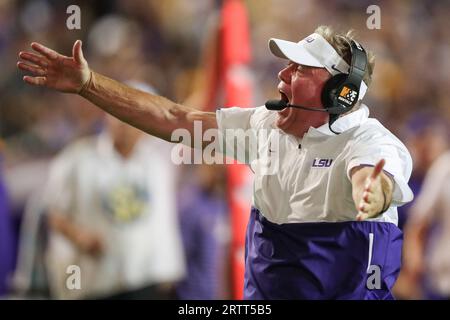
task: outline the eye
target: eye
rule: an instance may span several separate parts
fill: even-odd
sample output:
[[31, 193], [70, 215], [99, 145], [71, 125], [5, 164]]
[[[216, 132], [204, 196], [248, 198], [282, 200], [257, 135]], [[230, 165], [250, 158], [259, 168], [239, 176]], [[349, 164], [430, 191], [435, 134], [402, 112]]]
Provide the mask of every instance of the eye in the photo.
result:
[[308, 70], [304, 67], [306, 66], [298, 65], [296, 69], [295, 68], [296, 72], [302, 73], [300, 74], [305, 74], [305, 71]]

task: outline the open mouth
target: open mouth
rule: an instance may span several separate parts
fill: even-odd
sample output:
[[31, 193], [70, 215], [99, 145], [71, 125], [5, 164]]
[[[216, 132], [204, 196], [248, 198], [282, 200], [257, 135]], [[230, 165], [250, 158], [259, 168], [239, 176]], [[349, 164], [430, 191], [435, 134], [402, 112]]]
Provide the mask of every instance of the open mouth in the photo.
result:
[[287, 103], [288, 104], [289, 104], [289, 100], [286, 94], [281, 91], [279, 91], [281, 100]]
[[[280, 96], [280, 100], [287, 104], [288, 106], [289, 102], [289, 98], [288, 97], [284, 92], [280, 91], [279, 90]], [[284, 114], [286, 113], [289, 108], [283, 108], [283, 109], [279, 111], [279, 113]]]

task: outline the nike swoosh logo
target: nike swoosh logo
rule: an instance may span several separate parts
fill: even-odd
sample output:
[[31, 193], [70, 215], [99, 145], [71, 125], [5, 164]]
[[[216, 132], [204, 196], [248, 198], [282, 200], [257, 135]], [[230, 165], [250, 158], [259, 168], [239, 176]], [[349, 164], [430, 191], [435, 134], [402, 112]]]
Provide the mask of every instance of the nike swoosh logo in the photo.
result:
[[340, 73], [345, 73], [335, 67], [337, 65], [333, 64], [331, 67], [332, 69]]

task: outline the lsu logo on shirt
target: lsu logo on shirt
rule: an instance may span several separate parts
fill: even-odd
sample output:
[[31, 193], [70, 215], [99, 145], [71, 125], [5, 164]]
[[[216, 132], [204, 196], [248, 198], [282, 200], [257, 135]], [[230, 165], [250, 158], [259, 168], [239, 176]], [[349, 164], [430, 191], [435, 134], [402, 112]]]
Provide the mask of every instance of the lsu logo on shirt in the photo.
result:
[[314, 167], [319, 168], [325, 168], [330, 167], [333, 162], [333, 159], [325, 159], [315, 158], [312, 165], [313, 169]]

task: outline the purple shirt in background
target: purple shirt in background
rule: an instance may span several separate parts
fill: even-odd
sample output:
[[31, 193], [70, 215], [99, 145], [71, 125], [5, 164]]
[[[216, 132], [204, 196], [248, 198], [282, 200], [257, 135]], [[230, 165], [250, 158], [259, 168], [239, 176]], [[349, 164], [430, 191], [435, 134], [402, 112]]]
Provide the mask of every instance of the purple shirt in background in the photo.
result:
[[5, 185], [3, 181], [3, 176], [0, 168], [0, 297], [4, 295], [8, 292], [7, 282], [13, 270], [13, 257], [14, 245], [12, 235], [11, 223], [9, 207], [8, 198]]
[[177, 286], [177, 294], [179, 299], [200, 299], [205, 300], [216, 299], [220, 299], [220, 293], [224, 284], [222, 280], [227, 259], [227, 245], [228, 219], [225, 200], [219, 196], [207, 193], [203, 191], [199, 188], [191, 185], [182, 189], [179, 204], [179, 214], [180, 228], [185, 252], [187, 271], [186, 278]]

